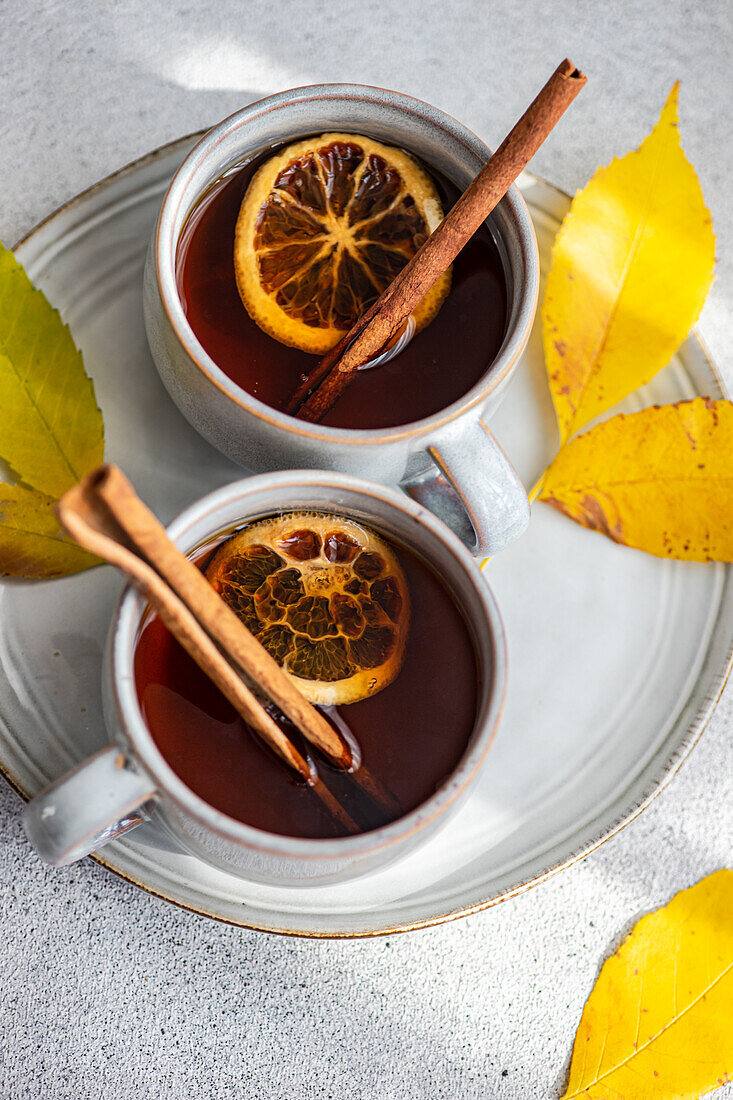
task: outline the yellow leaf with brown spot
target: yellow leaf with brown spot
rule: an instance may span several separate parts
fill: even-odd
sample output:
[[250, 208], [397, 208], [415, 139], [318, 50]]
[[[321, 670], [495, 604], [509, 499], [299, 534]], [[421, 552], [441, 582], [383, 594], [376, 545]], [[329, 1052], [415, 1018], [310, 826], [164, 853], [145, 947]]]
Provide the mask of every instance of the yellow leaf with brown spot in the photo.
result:
[[695, 1100], [728, 1080], [733, 1071], [733, 870], [721, 870], [675, 896], [667, 906], [640, 919], [620, 949], [605, 963], [585, 1007], [576, 1036], [567, 1087], [563, 1100]]
[[54, 511], [54, 499], [36, 491], [19, 486], [0, 483], [0, 573], [33, 578], [52, 578], [84, 570], [98, 563], [98, 559], [77, 545], [62, 532]]
[[700, 561], [733, 561], [733, 404], [729, 401], [698, 398], [690, 401], [648, 408], [633, 414], [615, 416], [566, 444], [545, 473], [538, 497], [578, 523], [601, 532], [615, 541], [661, 557]]
[[648, 381], [667, 364], [698, 317], [712, 279], [715, 241], [711, 221], [695, 171], [681, 148], [678, 127], [678, 84], [674, 85], [656, 127], [638, 149], [600, 169], [584, 189], [576, 195], [555, 242], [542, 312], [545, 358], [562, 444], [584, 425]]

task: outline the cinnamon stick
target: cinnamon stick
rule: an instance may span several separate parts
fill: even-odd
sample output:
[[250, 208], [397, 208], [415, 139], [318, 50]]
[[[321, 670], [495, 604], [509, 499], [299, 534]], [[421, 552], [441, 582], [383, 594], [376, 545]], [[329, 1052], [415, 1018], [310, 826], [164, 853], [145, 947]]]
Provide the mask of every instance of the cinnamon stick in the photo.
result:
[[296, 391], [286, 410], [306, 421], [319, 422], [353, 380], [358, 369], [380, 352], [482, 224], [532, 158], [586, 82], [586, 76], [567, 59], [561, 63], [533, 102], [440, 224], [367, 312], [321, 361], [315, 371]]
[[79, 544], [126, 573], [165, 625], [244, 719], [276, 754], [308, 784], [334, 818], [350, 832], [359, 832], [359, 827], [326, 786], [306, 759], [262, 706], [189, 609], [150, 565], [142, 559], [126, 531], [114, 518], [95, 492], [94, 473], [65, 494], [58, 503], [57, 510], [62, 525]]

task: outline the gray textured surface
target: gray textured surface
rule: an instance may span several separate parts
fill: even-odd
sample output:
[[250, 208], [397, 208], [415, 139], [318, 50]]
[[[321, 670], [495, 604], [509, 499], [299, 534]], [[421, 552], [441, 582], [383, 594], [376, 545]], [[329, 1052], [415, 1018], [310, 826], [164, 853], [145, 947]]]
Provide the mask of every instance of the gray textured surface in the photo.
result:
[[[559, 1096], [577, 1022], [602, 958], [636, 916], [730, 860], [733, 837], [733, 692], [729, 689], [698, 748], [670, 788], [636, 821], [584, 863], [498, 909], [440, 928], [373, 941], [325, 942], [271, 938], [204, 921], [146, 896], [88, 862], [67, 871], [47, 871], [30, 852], [20, 829], [18, 799], [0, 785], [0, 1096], [12, 1098], [264, 1097], [406, 1100], [416, 1098], [547, 1098]], [[236, 0], [148, 3], [4, 1], [0, 7], [3, 46], [0, 237], [11, 243], [59, 203], [149, 148], [217, 120], [253, 97], [301, 82], [352, 80], [398, 88], [436, 103], [496, 143], [556, 62], [567, 53], [592, 76], [592, 83], [535, 161], [534, 169], [570, 191], [583, 184], [598, 163], [637, 144], [655, 120], [673, 78], [682, 77], [681, 126], [685, 148], [698, 169], [718, 235], [718, 274], [700, 329], [731, 383], [733, 358], [728, 342], [733, 302], [733, 213], [729, 193], [733, 156], [727, 108], [733, 93], [730, 62], [733, 12], [726, 0], [587, 3], [343, 0], [339, 3]]]

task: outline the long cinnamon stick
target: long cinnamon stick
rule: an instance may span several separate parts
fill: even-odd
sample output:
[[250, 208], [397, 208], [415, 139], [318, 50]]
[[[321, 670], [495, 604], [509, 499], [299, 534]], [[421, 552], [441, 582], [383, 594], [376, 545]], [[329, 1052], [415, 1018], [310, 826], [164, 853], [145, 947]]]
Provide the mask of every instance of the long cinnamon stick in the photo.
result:
[[350, 832], [359, 832], [358, 826], [272, 718], [264, 709], [189, 609], [152, 567], [141, 558], [131, 539], [97, 496], [92, 479], [86, 478], [62, 497], [57, 506], [59, 518], [64, 527], [80, 545], [124, 571], [133, 581], [166, 626], [245, 720], [271, 749], [311, 787], [330, 813]]
[[306, 421], [317, 422], [322, 418], [353, 380], [359, 367], [380, 352], [485, 220], [529, 162], [586, 82], [586, 76], [566, 58], [558, 67], [531, 105], [440, 224], [369, 310], [321, 361], [315, 372], [297, 389], [286, 410]]

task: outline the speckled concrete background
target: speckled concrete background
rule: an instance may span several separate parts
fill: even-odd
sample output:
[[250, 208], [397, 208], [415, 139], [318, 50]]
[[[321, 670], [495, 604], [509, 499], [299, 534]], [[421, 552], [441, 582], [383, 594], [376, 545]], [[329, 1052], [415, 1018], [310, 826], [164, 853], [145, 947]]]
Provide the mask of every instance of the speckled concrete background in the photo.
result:
[[[65, 871], [48, 871], [31, 853], [21, 831], [17, 796], [0, 784], [0, 1094], [4, 1098], [136, 1100], [163, 1097], [364, 1100], [552, 1098], [560, 1095], [577, 1021], [604, 955], [637, 916], [731, 859], [733, 836], [733, 691], [729, 690], [698, 747], [676, 780], [645, 814], [585, 862], [498, 909], [436, 929], [373, 941], [335, 942], [285, 940], [209, 923], [141, 893], [88, 862]], [[461, 118], [492, 145], [500, 139], [556, 63], [567, 53], [593, 80], [534, 163], [534, 170], [573, 192], [599, 164], [637, 144], [654, 122], [673, 79], [682, 78], [681, 127], [686, 150], [698, 169], [718, 234], [718, 275], [701, 323], [702, 333], [732, 383], [733, 207], [730, 201], [733, 10], [728, 1], [618, 0], [611, 4], [501, 0], [339, 0], [219, 0], [144, 2], [4, 0], [0, 5], [3, 54], [0, 102], [0, 236], [10, 244], [73, 193], [160, 143], [205, 126], [263, 94], [301, 83], [348, 80], [393, 87], [426, 99]]]

